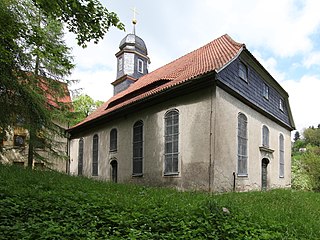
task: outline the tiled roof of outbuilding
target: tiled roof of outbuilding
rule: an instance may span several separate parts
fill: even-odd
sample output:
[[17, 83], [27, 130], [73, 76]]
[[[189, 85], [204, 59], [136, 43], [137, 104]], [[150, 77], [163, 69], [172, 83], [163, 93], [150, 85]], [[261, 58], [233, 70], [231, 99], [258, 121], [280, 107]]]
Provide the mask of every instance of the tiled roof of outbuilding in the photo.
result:
[[155, 95], [172, 87], [213, 71], [218, 71], [240, 54], [245, 45], [235, 42], [229, 35], [225, 34], [200, 48], [189, 53], [159, 68], [152, 72], [141, 77], [128, 88], [112, 97], [83, 121], [80, 123], [72, 127], [71, 130], [91, 121], [99, 118], [114, 111], [150, 96]]

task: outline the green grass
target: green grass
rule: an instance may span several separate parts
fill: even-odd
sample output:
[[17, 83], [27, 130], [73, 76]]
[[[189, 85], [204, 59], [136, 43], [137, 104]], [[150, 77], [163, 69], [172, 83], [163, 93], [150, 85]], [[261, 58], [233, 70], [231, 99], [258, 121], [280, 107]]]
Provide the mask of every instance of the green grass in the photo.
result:
[[[53, 172], [31, 171], [17, 167], [0, 165], [0, 239], [320, 239], [320, 195], [316, 193], [285, 190], [277, 190], [265, 192], [231, 193], [213, 195], [208, 193], [190, 192], [178, 192], [172, 189], [160, 188], [149, 188], [133, 185], [129, 185], [100, 182], [78, 177], [72, 177]], [[229, 209], [229, 214], [222, 211], [223, 206]]]

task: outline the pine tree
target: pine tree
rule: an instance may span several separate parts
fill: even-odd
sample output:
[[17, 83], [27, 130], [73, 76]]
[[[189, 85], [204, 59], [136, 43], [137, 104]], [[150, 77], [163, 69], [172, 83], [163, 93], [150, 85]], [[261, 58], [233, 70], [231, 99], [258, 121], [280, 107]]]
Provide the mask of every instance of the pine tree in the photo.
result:
[[114, 13], [109, 12], [97, 0], [74, 0], [70, 1], [52, 0], [0, 0], [0, 106], [0, 136], [14, 124], [17, 117], [24, 120], [24, 127], [30, 131], [28, 165], [31, 166], [34, 158], [44, 159], [33, 150], [40, 145], [44, 145], [54, 153], [56, 153], [53, 144], [54, 136], [62, 134], [61, 127], [52, 122], [56, 119], [62, 119], [64, 107], [58, 100], [66, 94], [66, 86], [57, 80], [67, 83], [65, 78], [70, 72], [73, 66], [70, 50], [63, 41], [63, 32], [62, 23], [66, 23], [69, 30], [77, 34], [78, 43], [83, 46], [89, 41], [93, 39], [97, 41], [102, 38], [111, 25], [121, 29], [125, 28]]

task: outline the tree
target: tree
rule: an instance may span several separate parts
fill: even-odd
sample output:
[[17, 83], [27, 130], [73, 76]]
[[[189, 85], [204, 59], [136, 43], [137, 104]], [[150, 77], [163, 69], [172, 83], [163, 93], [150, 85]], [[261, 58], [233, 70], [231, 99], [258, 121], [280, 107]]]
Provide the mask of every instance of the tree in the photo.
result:
[[98, 101], [100, 100], [94, 101], [90, 96], [86, 95], [82, 95], [84, 94], [80, 95], [74, 99], [73, 104], [75, 116], [74, 121], [71, 122], [74, 124], [76, 124], [80, 122], [86, 118], [86, 117], [104, 103], [102, 102], [104, 101]]
[[[25, 127], [29, 129], [31, 148], [29, 152], [30, 160], [29, 164], [32, 164], [33, 141], [36, 145], [39, 134], [49, 130], [55, 133], [62, 132], [56, 125], [52, 124], [52, 119], [64, 108], [57, 101], [66, 91], [56, 80], [66, 81], [65, 78], [73, 67], [68, 49], [62, 40], [62, 23], [66, 23], [67, 28], [72, 32], [76, 33], [79, 45], [84, 47], [89, 40], [99, 41], [110, 27], [114, 26], [120, 29], [125, 28], [114, 13], [110, 13], [96, 0], [53, 0], [49, 1], [39, 0], [0, 0], [0, 7], [0, 80], [0, 129], [2, 133], [7, 130], [9, 126], [13, 124], [18, 114], [25, 120]], [[48, 104], [48, 96], [50, 101], [57, 105]]]
[[297, 142], [295, 141], [300, 140], [300, 135], [299, 131], [296, 131], [294, 137], [294, 141]]
[[97, 0], [49, 0], [33, 0], [34, 3], [48, 15], [46, 16], [51, 16], [59, 21], [67, 24], [68, 30], [76, 34], [79, 45], [85, 47], [87, 42], [94, 40], [96, 44], [105, 34], [109, 29], [112, 26], [116, 27], [121, 30], [124, 30], [124, 24], [120, 22], [119, 18], [117, 16], [114, 12], [110, 12]]
[[320, 147], [320, 129], [318, 128], [310, 127], [306, 129], [305, 129], [303, 134], [305, 139], [306, 143], [309, 144]]

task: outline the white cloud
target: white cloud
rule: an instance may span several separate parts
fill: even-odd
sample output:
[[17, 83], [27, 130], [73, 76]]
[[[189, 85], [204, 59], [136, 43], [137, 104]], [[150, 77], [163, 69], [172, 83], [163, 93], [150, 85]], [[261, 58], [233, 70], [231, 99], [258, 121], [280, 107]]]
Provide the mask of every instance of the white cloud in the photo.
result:
[[320, 102], [320, 96], [319, 92], [320, 86], [320, 78], [317, 76], [307, 76], [302, 77], [299, 81], [287, 81], [281, 82], [289, 94], [289, 97], [291, 108], [296, 125], [297, 130], [300, 130], [304, 128], [308, 127], [312, 125], [317, 126], [320, 122], [320, 111], [318, 111], [318, 105]]
[[173, 1], [165, 0], [159, 1], [141, 0], [137, 1], [119, 0], [101, 0], [110, 11], [115, 11], [126, 25], [127, 33], [113, 28], [106, 34], [105, 38], [97, 45], [90, 44], [86, 50], [76, 46], [73, 36], [68, 36], [68, 44], [74, 47], [74, 53], [77, 66], [71, 78], [79, 79], [81, 80], [77, 87], [83, 87], [85, 93], [98, 100], [106, 100], [112, 96], [113, 87], [110, 83], [116, 79], [116, 59], [114, 55], [118, 50], [118, 46], [122, 38], [131, 31], [132, 8], [136, 5], [138, 13], [137, 35], [141, 37], [146, 43], [151, 61], [150, 70], [155, 69], [205, 44], [222, 35], [227, 33], [236, 41], [244, 43], [259, 61], [284, 88], [290, 95], [290, 100], [294, 118], [298, 129], [320, 123], [320, 112], [310, 110], [316, 104], [320, 102], [320, 95], [317, 91], [320, 87], [320, 77], [314, 76], [304, 76], [299, 81], [289, 80], [284, 81], [290, 73], [284, 69], [280, 70], [279, 66], [287, 66], [299, 68], [299, 74], [314, 65], [320, 65], [320, 51], [314, 41], [320, 29], [320, 0], [247, 0], [243, 1], [231, 0], [216, 1], [208, 0], [197, 1], [191, 0], [183, 0], [183, 7], [180, 1]]
[[80, 71], [76, 70], [72, 75], [73, 79], [77, 79], [81, 81], [80, 82], [69, 88], [72, 89], [79, 89], [79, 88], [83, 89], [80, 93], [86, 94], [93, 98], [94, 100], [98, 100], [107, 101], [113, 94], [113, 87], [110, 83], [114, 81], [115, 79], [114, 72], [112, 71]]
[[[283, 57], [292, 56], [298, 53], [305, 53], [313, 49], [314, 46], [310, 38], [312, 34], [320, 27], [320, 14], [317, 12], [320, 7], [320, 1], [313, 0], [303, 1], [281, 0], [257, 1], [253, 0], [243, 1], [237, 1], [227, 0], [218, 2], [207, 0], [206, 6], [199, 6], [203, 11], [201, 17], [199, 12], [199, 18], [205, 18], [205, 22], [212, 22], [212, 28], [221, 30], [230, 33], [249, 45], [249, 48], [254, 47], [262, 47], [272, 51], [274, 55]], [[204, 33], [208, 25], [201, 27]]]
[[274, 77], [276, 81], [280, 82], [284, 80], [285, 78], [285, 73], [277, 70], [277, 65], [278, 63], [276, 59], [272, 57], [265, 59], [261, 56], [260, 52], [256, 50], [255, 49], [252, 53], [267, 71]]
[[306, 68], [310, 68], [313, 65], [319, 65], [320, 67], [320, 52], [313, 52], [309, 54], [304, 58], [303, 63], [303, 64]]

